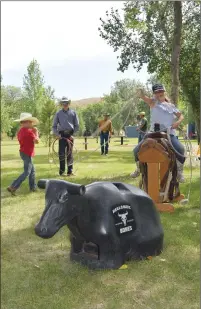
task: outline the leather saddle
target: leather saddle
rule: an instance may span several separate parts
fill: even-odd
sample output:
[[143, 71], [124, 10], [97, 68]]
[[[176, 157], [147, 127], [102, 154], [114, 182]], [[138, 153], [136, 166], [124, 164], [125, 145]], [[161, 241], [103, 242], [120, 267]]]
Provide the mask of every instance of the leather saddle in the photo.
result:
[[[162, 158], [166, 157], [169, 163], [163, 179], [160, 179], [160, 192], [163, 194], [167, 187], [167, 182], [169, 178], [170, 172], [172, 175], [171, 180], [169, 185], [168, 194], [168, 199], [171, 201], [180, 194], [179, 189], [179, 184], [177, 180], [177, 173], [176, 156], [174, 150], [168, 140], [167, 133], [163, 132], [150, 132], [145, 135], [143, 143], [141, 145], [139, 152], [140, 155], [146, 154], [147, 150], [151, 148], [157, 150], [159, 154], [158, 159], [160, 159], [160, 153]], [[147, 192], [148, 188], [147, 163], [143, 162], [140, 162], [140, 168], [142, 176], [141, 187]], [[154, 163], [160, 163], [160, 160]]]

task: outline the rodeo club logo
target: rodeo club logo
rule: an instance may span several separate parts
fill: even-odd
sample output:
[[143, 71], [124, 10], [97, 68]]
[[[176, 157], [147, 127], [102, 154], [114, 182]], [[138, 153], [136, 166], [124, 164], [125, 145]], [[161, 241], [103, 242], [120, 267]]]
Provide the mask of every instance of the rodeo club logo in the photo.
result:
[[120, 205], [122, 206], [115, 207], [112, 211], [113, 214], [115, 218], [115, 225], [119, 233], [121, 234], [132, 231], [133, 229], [133, 225], [132, 227], [134, 220], [132, 210], [130, 205]]

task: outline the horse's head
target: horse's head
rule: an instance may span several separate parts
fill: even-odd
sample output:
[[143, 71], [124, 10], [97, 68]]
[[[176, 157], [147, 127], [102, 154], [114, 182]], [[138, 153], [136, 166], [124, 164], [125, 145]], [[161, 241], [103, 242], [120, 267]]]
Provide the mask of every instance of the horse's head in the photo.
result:
[[58, 230], [63, 226], [67, 224], [77, 213], [79, 205], [76, 205], [75, 200], [76, 196], [85, 195], [85, 186], [70, 183], [65, 181], [57, 180], [40, 180], [38, 184], [39, 188], [46, 188], [45, 203], [45, 208], [39, 222], [35, 227], [35, 233], [39, 236], [43, 238], [50, 238], [55, 235]]

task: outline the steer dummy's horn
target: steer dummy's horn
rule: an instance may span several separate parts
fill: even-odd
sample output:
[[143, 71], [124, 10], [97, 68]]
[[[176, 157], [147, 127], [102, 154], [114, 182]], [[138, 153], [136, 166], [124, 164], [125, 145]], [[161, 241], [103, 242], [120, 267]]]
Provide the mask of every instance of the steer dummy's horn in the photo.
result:
[[76, 184], [68, 182], [65, 181], [67, 188], [67, 192], [68, 190], [69, 194], [76, 195], [84, 195], [86, 191], [86, 187], [84, 185]]
[[69, 194], [74, 195], [84, 195], [86, 191], [86, 187], [84, 185], [76, 184], [61, 180], [54, 180], [40, 179], [38, 182], [38, 187], [41, 189], [45, 189], [47, 186], [48, 182], [60, 183], [65, 183], [66, 188]]
[[38, 188], [43, 189], [45, 189], [48, 181], [47, 179], [41, 179], [39, 180], [37, 186], [38, 184]]

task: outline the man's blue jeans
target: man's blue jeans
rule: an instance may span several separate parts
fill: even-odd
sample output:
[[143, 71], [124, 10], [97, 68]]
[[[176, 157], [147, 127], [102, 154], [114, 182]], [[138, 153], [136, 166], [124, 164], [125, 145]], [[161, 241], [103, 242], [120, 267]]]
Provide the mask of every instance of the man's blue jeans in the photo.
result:
[[[179, 162], [183, 164], [185, 162], [185, 158], [183, 157], [185, 152], [184, 146], [181, 144], [175, 135], [170, 135], [171, 140], [172, 144], [176, 151], [182, 155], [183, 156], [178, 156], [180, 155], [176, 154], [176, 158], [177, 158]], [[143, 143], [144, 139], [133, 149], [135, 160], [136, 162], [140, 160], [138, 158], [138, 154], [141, 144]]]
[[28, 177], [29, 177], [29, 184], [30, 190], [34, 190], [36, 188], [35, 175], [35, 169], [32, 161], [32, 157], [31, 157], [27, 155], [22, 152], [20, 152], [21, 159], [23, 160], [24, 164], [24, 171], [16, 180], [15, 179], [11, 185], [12, 188], [18, 189], [24, 180]]
[[109, 140], [109, 133], [105, 133], [101, 132], [100, 136], [101, 152], [102, 154], [106, 153], [104, 154], [108, 154]]
[[146, 134], [146, 132], [139, 132], [138, 141], [138, 145], [140, 143]]
[[59, 157], [60, 165], [59, 174], [61, 175], [65, 172], [65, 168], [66, 162], [67, 160], [67, 166], [68, 170], [67, 173], [70, 174], [72, 173], [73, 167], [73, 149], [72, 144], [69, 144], [66, 139], [63, 138], [59, 140]]

